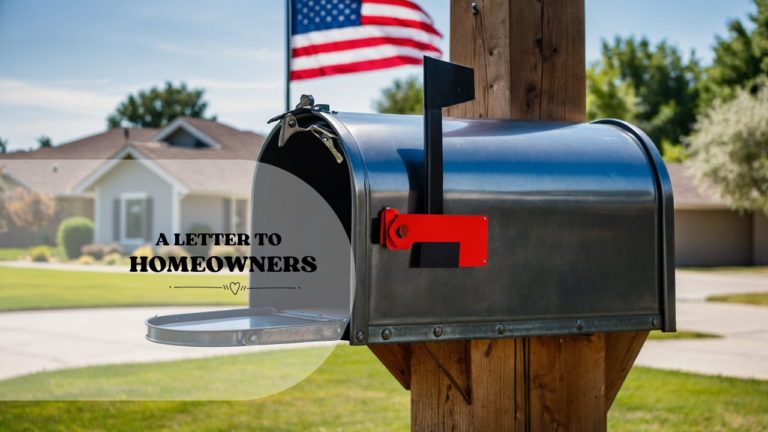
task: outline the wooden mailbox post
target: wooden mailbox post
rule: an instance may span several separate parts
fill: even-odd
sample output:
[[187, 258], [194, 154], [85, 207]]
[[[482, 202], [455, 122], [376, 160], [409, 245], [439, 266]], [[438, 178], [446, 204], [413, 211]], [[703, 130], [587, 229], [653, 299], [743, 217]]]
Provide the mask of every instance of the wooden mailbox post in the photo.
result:
[[[412, 431], [605, 431], [608, 411], [648, 334], [641, 331], [586, 335], [369, 345], [373, 352], [411, 394]], [[500, 118], [580, 122], [586, 121], [585, 50], [584, 39], [584, 0], [451, 0], [450, 61], [475, 68], [475, 101], [448, 108], [446, 115], [453, 117]]]

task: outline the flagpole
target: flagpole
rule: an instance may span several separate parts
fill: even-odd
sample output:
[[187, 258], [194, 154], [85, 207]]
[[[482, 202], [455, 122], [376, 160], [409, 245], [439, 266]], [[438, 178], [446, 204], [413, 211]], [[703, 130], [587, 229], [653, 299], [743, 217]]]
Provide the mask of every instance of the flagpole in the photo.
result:
[[286, 16], [286, 60], [285, 99], [285, 110], [287, 111], [291, 110], [290, 83], [291, 67], [291, 10], [290, 6], [291, 0], [286, 0], [285, 14]]

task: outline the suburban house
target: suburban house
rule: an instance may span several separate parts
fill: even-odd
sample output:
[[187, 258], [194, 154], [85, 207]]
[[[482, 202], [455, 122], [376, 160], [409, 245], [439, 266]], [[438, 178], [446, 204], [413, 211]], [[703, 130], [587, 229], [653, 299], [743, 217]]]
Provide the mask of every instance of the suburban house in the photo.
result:
[[768, 265], [768, 220], [763, 213], [747, 213], [742, 215], [730, 209], [727, 200], [715, 198], [711, 190], [699, 190], [694, 184], [683, 164], [667, 163], [673, 189], [675, 213], [675, 251], [676, 265], [681, 267], [700, 266], [729, 266]]
[[[7, 186], [29, 188], [55, 197], [61, 209], [56, 221], [72, 215], [84, 216], [94, 221], [96, 243], [118, 243], [128, 253], [143, 244], [155, 243], [160, 233], [188, 232], [194, 225], [205, 225], [215, 232], [246, 232], [249, 226], [250, 194], [255, 163], [264, 140], [262, 136], [251, 132], [241, 131], [214, 121], [180, 116], [163, 128], [115, 128], [103, 133], [51, 148], [0, 155], [0, 167], [4, 168], [4, 180]], [[6, 233], [0, 233], [0, 247], [23, 247], [29, 245], [30, 234], [28, 230], [13, 226]], [[38, 231], [36, 243], [52, 243], [58, 223]]]
[[[118, 243], [128, 252], [143, 244], [156, 242], [159, 233], [189, 232], [195, 224], [207, 225], [215, 232], [245, 232], [249, 225], [250, 191], [255, 163], [264, 140], [260, 135], [235, 129], [213, 121], [181, 117], [162, 128], [119, 128], [52, 148], [0, 155], [0, 166], [5, 168], [4, 181], [8, 186], [29, 188], [55, 197], [61, 209], [58, 220], [74, 215], [86, 216], [95, 222], [95, 243]], [[682, 164], [671, 163], [667, 165], [672, 181], [675, 205], [676, 262], [678, 266], [719, 266], [768, 264], [768, 219], [762, 214], [740, 214], [731, 210], [726, 200], [714, 198], [711, 190], [700, 190], [693, 183]], [[30, 231], [12, 225], [8, 232], [0, 233], [0, 247], [22, 247], [30, 245]], [[53, 243], [57, 226], [53, 224], [36, 233], [36, 243]]]

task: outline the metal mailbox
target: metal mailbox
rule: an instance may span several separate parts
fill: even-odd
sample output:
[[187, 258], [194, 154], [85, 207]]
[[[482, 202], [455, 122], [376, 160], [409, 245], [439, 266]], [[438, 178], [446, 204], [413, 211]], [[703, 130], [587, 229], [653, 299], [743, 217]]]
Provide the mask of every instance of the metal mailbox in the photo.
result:
[[427, 212], [435, 179], [427, 159], [431, 158], [429, 124], [420, 116], [335, 113], [307, 98], [302, 106], [282, 118], [266, 141], [258, 160], [293, 174], [316, 190], [329, 203], [343, 225], [351, 244], [355, 270], [348, 333], [351, 345], [644, 330], [675, 331], [673, 204], [671, 183], [661, 156], [647, 135], [629, 123], [608, 119], [587, 124], [510, 120], [445, 118], [440, 121], [442, 145], [440, 212]]

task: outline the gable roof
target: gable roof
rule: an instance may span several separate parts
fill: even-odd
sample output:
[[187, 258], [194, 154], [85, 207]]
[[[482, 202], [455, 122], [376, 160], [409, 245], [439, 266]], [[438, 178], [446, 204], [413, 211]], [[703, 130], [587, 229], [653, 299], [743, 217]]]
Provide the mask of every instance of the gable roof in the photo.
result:
[[728, 209], [728, 200], [721, 198], [715, 198], [714, 188], [710, 187], [706, 187], [702, 190], [696, 186], [691, 175], [689, 174], [687, 165], [679, 163], [666, 163], [672, 185], [673, 193], [674, 205], [676, 209]]
[[[253, 161], [257, 159], [265, 138], [253, 132], [239, 130], [215, 121], [180, 116], [164, 128], [128, 128], [129, 136], [126, 142], [123, 128], [114, 128], [102, 133], [50, 148], [4, 154], [0, 154], [0, 166], [4, 166], [8, 175], [36, 190], [53, 195], [68, 195], [73, 193], [74, 189], [108, 160], [118, 157], [128, 148], [138, 151], [141, 158], [159, 161], [159, 165], [166, 167], [169, 174], [175, 177], [191, 191], [203, 190], [218, 193], [229, 190], [239, 194], [244, 183], [250, 191], [250, 178], [244, 181], [241, 169], [233, 170], [232, 161]], [[169, 145], [165, 142], [153, 140], [158, 137], [168, 137], [180, 127], [198, 137], [204, 136], [216, 145], [212, 147], [196, 148]], [[174, 165], [168, 161], [190, 161]], [[192, 159], [202, 162], [193, 164]], [[251, 168], [248, 177], [254, 174]], [[194, 164], [194, 170], [189, 169]]]

